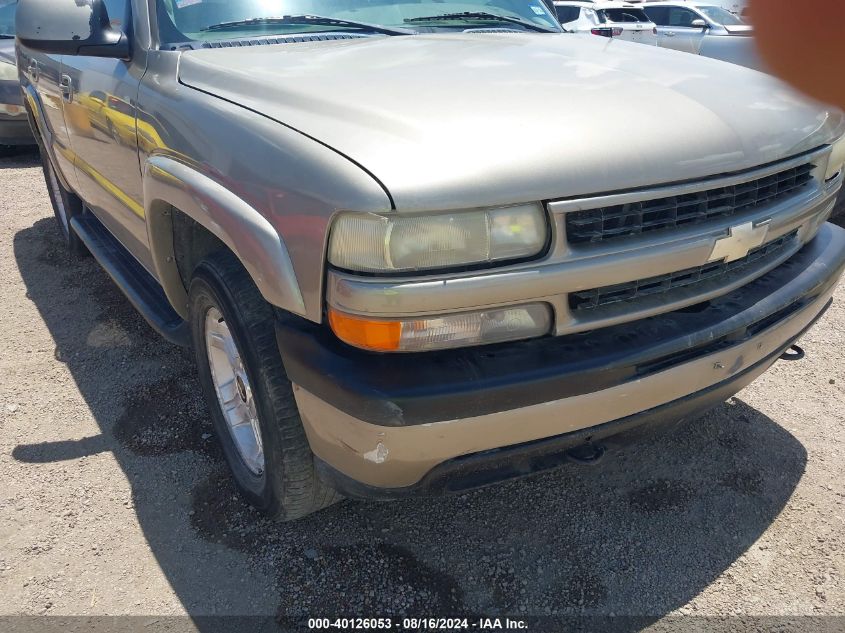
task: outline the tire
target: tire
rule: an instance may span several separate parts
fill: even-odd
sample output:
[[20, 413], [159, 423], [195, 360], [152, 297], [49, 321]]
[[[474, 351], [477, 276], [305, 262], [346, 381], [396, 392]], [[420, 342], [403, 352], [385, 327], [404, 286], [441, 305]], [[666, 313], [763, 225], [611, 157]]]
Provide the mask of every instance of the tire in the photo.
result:
[[74, 255], [81, 256], [88, 252], [84, 244], [75, 232], [70, 228], [70, 222], [72, 218], [83, 213], [83, 205], [81, 199], [73, 193], [64, 188], [60, 181], [50, 158], [44, 148], [40, 147], [43, 170], [48, 192], [53, 209], [63, 240], [68, 248]]
[[115, 129], [112, 122], [109, 120], [107, 124], [108, 134], [118, 145], [122, 144], [121, 138]]
[[[230, 252], [212, 254], [195, 269], [189, 289], [190, 323], [199, 376], [215, 429], [238, 489], [250, 504], [272, 519], [287, 521], [299, 518], [332, 504], [342, 497], [319, 478], [314, 467], [314, 459], [296, 405], [291, 384], [286, 375], [276, 341], [272, 308], [263, 298], [246, 271]], [[237, 440], [227, 415], [256, 421], [239, 425], [239, 438], [251, 438], [246, 428], [258, 439]], [[234, 342], [234, 347], [220, 345], [223, 340]], [[262, 453], [263, 461], [256, 458], [256, 445]], [[209, 353], [209, 339], [216, 340], [211, 345], [212, 357]], [[224, 414], [224, 401], [229, 412]]]

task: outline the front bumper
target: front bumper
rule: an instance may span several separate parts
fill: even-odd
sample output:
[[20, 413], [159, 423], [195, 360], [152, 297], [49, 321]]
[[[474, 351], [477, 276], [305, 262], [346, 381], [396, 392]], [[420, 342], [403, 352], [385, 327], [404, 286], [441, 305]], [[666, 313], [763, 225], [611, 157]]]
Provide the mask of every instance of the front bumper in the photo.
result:
[[386, 497], [464, 489], [557, 465], [562, 449], [650, 421], [690, 416], [729, 397], [766, 370], [826, 309], [845, 264], [845, 231], [826, 223], [811, 242], [781, 266], [746, 286], [698, 306], [592, 332], [494, 346], [407, 355], [377, 355], [350, 348], [337, 341], [324, 327], [281, 315], [277, 325], [279, 343], [309, 440], [325, 477], [347, 494]]

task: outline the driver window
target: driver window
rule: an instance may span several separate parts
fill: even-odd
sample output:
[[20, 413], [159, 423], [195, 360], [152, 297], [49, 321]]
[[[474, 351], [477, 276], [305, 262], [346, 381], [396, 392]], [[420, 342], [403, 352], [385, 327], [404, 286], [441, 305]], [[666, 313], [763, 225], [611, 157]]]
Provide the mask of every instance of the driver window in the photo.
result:
[[669, 12], [669, 25], [679, 27], [692, 27], [693, 20], [698, 19], [698, 15], [686, 8], [672, 7]]

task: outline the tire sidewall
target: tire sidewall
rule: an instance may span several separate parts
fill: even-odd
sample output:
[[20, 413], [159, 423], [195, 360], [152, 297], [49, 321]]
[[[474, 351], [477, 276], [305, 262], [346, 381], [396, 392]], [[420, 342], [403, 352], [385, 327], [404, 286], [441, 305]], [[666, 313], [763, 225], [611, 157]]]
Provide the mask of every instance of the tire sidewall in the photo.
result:
[[[191, 283], [190, 290], [190, 323], [199, 377], [211, 415], [213, 424], [238, 488], [251, 504], [263, 512], [275, 514], [280, 505], [271, 482], [279, 477], [280, 466], [278, 457], [281, 444], [278, 430], [272, 422], [275, 413], [269, 403], [266, 387], [261, 376], [255, 373], [260, 364], [250, 340], [248, 330], [224, 286], [207, 270], [200, 267]], [[205, 332], [205, 321], [208, 310], [213, 307], [222, 313], [240, 354], [255, 398], [265, 462], [264, 472], [260, 475], [253, 474], [244, 463], [231, 435], [218, 400], [209, 362]]]

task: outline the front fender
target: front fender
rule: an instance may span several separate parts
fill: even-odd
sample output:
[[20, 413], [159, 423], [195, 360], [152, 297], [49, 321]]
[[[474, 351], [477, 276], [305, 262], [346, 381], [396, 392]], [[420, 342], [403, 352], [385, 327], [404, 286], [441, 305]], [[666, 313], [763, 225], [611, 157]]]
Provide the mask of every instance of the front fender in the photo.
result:
[[21, 85], [22, 97], [29, 119], [33, 134], [38, 138], [43, 139], [43, 143], [48, 146], [51, 145], [52, 137], [46, 124], [44, 114], [36, 91], [32, 84], [29, 83]]
[[282, 238], [265, 217], [241, 198], [214, 180], [178, 160], [164, 156], [150, 156], [144, 164], [143, 185], [149, 243], [155, 271], [172, 305], [183, 318], [187, 318], [187, 298], [186, 291], [175, 262], [171, 206], [190, 217], [223, 242], [241, 261], [265, 299], [273, 305], [293, 313], [304, 316], [306, 312], [304, 301], [287, 248]]

